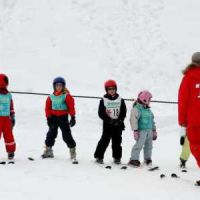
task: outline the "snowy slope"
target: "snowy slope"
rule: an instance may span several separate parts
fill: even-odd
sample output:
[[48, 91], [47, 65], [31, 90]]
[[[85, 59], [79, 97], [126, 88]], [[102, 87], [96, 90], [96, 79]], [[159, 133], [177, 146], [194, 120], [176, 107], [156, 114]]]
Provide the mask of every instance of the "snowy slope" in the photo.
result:
[[[103, 96], [104, 91], [103, 84], [106, 79], [112, 78], [117, 80], [119, 92], [123, 97], [135, 98], [139, 90], [148, 89], [153, 93], [154, 99], [177, 101], [177, 92], [181, 76], [180, 72], [190, 60], [190, 56], [194, 51], [198, 51], [198, 45], [200, 41], [198, 24], [200, 16], [198, 11], [200, 4], [198, 0], [153, 0], [60, 0], [0, 0], [0, 72], [7, 73], [10, 79], [10, 90], [41, 92], [52, 92], [52, 79], [60, 74], [66, 78], [68, 87], [72, 94]], [[200, 178], [199, 171], [193, 158], [188, 162], [189, 174], [180, 174], [185, 180], [173, 180], [169, 177], [162, 181], [159, 177], [160, 173], [170, 174], [178, 171], [178, 159], [180, 151], [177, 121], [177, 109], [176, 105], [151, 104], [155, 114], [159, 134], [159, 138], [154, 144], [153, 161], [159, 164], [161, 170], [154, 173], [150, 173], [142, 169], [130, 169], [123, 171], [116, 168], [110, 171], [94, 165], [93, 160], [93, 153], [101, 134], [101, 122], [97, 117], [98, 100], [76, 99], [77, 119], [77, 124], [72, 130], [77, 143], [77, 148], [80, 165], [72, 166], [69, 160], [68, 151], [59, 134], [54, 150], [56, 158], [51, 160], [41, 160], [40, 156], [43, 150], [44, 141], [47, 128], [44, 113], [45, 96], [13, 95], [15, 103], [17, 125], [14, 130], [17, 143], [16, 165], [0, 166], [1, 187], [0, 194], [2, 199], [9, 200], [14, 198], [18, 200], [29, 199], [44, 199], [53, 200], [58, 198], [89, 199], [155, 199], [171, 199], [175, 200], [193, 198], [200, 193], [198, 188], [193, 187], [194, 181]], [[127, 162], [130, 156], [131, 147], [134, 143], [129, 124], [129, 111], [126, 121], [126, 130], [123, 134], [123, 163]], [[0, 158], [4, 159], [6, 155], [2, 139], [0, 145]], [[107, 163], [111, 162], [111, 151], [109, 147], [104, 158]], [[33, 162], [27, 160], [28, 155], [37, 159]], [[130, 110], [132, 102], [127, 102], [127, 106]]]

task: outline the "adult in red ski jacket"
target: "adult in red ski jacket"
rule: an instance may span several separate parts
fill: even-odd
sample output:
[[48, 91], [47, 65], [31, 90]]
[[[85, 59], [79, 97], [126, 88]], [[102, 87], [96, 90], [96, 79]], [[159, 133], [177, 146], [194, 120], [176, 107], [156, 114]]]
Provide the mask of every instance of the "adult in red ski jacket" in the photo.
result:
[[8, 154], [8, 159], [13, 159], [14, 157], [14, 153], [16, 149], [16, 146], [12, 130], [14, 126], [15, 122], [15, 115], [12, 97], [8, 90], [7, 89], [9, 82], [8, 77], [4, 74], [0, 74], [0, 139], [3, 134], [6, 150]]
[[180, 85], [178, 97], [178, 119], [179, 125], [186, 128], [186, 133], [190, 144], [190, 148], [192, 153], [196, 159], [198, 165], [200, 168], [200, 52], [197, 52], [193, 54], [192, 59], [192, 63], [186, 67], [186, 68], [183, 72], [184, 76]]

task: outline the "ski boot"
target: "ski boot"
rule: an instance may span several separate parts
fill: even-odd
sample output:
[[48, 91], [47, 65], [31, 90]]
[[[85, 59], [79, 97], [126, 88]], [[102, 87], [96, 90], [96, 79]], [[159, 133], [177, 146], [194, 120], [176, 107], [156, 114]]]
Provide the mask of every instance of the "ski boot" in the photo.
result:
[[115, 157], [113, 161], [115, 165], [116, 163], [117, 165], [121, 164], [121, 160], [119, 159], [115, 159]]
[[197, 180], [195, 184], [196, 186], [200, 186], [200, 180]]
[[76, 158], [76, 147], [72, 147], [74, 148], [70, 148], [70, 157], [73, 165], [74, 164], [78, 164], [78, 162]]
[[14, 152], [9, 152], [8, 155], [8, 164], [15, 164], [14, 156], [15, 156]]
[[180, 163], [179, 167], [182, 169], [186, 169], [186, 160], [180, 158]]
[[135, 167], [136, 168], [140, 167], [141, 165], [140, 161], [138, 160], [130, 160], [128, 164], [131, 166]]
[[54, 156], [53, 152], [52, 147], [50, 147], [46, 146], [44, 152], [41, 156], [43, 157], [41, 158], [53, 158]]
[[147, 166], [152, 166], [152, 160], [150, 159], [145, 159], [144, 164]]
[[9, 154], [8, 152], [8, 160], [13, 160], [15, 155], [14, 152], [10, 152]]
[[96, 158], [96, 163], [100, 164], [104, 164], [103, 159], [100, 158]]

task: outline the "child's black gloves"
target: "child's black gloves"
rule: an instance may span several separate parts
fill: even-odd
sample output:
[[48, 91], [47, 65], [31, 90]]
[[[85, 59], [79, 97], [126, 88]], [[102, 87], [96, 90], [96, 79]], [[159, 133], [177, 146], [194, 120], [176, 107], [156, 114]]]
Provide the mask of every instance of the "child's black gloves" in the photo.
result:
[[76, 124], [76, 121], [75, 116], [71, 116], [71, 119], [69, 123], [71, 128], [72, 127]]
[[180, 145], [183, 145], [184, 144], [185, 138], [186, 137], [182, 136], [180, 138]]
[[47, 117], [47, 123], [49, 127], [52, 127], [54, 124], [54, 119], [51, 115], [50, 117]]

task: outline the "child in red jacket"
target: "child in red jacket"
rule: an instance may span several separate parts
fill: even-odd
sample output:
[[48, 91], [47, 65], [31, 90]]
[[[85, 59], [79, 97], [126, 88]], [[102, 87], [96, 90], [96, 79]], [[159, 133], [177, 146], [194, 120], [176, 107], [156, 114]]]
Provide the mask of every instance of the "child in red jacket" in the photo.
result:
[[[65, 87], [66, 83], [65, 84], [65, 79], [61, 77], [58, 77], [54, 79], [53, 83], [54, 93], [47, 97], [45, 110], [46, 112], [47, 122], [49, 129], [48, 133], [47, 134], [45, 142], [46, 148], [42, 156], [44, 158], [50, 158], [54, 157], [52, 148], [54, 145], [58, 132], [58, 128], [60, 128], [62, 132], [62, 136], [64, 141], [67, 145], [70, 150], [70, 155], [73, 163], [77, 165], [76, 154], [76, 144], [72, 136], [70, 127], [72, 127], [76, 124], [75, 116], [74, 99], [66, 89]], [[71, 116], [71, 120], [69, 122], [68, 118], [68, 114], [69, 115]]]
[[16, 149], [16, 146], [12, 130], [15, 124], [15, 115], [12, 97], [8, 90], [7, 89], [9, 81], [7, 76], [4, 74], [0, 74], [0, 139], [2, 135], [3, 135], [5, 143], [7, 154], [8, 152], [8, 159], [10, 160], [14, 158], [14, 153]]
[[[190, 147], [191, 151], [195, 158], [199, 167], [200, 167], [200, 52], [197, 52], [193, 54], [192, 59], [192, 63], [186, 67], [186, 68], [183, 72], [184, 76], [180, 85], [178, 97], [178, 117], [179, 125], [186, 128], [186, 132], [190, 145]], [[200, 180], [199, 183], [200, 185]]]

